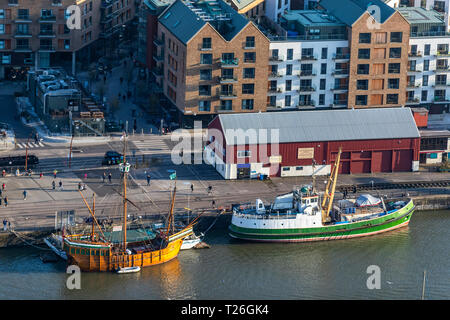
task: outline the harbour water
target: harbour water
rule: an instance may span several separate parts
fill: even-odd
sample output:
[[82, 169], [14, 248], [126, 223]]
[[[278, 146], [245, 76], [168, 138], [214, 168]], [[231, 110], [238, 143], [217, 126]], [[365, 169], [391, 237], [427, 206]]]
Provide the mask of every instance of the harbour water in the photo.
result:
[[[229, 238], [225, 229], [212, 229], [204, 240], [211, 245], [210, 249], [181, 251], [177, 259], [162, 265], [146, 268], [138, 273], [120, 275], [111, 273], [81, 273], [81, 290], [70, 290], [65, 286], [68, 276], [65, 272], [65, 263], [43, 263], [40, 259], [41, 251], [33, 248], [0, 248], [0, 299], [224, 299], [228, 300], [245, 299], [421, 299], [422, 293], [423, 273], [426, 269], [425, 299], [450, 299], [450, 211], [421, 211], [414, 214], [408, 227], [399, 230], [364, 238], [339, 241], [281, 244], [243, 242]], [[381, 288], [369, 290], [366, 284], [368, 277], [367, 268], [372, 265], [379, 266], [381, 273]]]

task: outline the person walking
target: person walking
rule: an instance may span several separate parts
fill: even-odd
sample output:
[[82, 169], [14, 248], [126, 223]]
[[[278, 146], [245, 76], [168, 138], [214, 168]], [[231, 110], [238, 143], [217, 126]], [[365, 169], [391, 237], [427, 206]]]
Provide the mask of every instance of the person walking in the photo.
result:
[[26, 200], [27, 198], [27, 192], [25, 189], [23, 192], [23, 196], [24, 198], [22, 199]]
[[3, 221], [3, 230], [6, 231], [7, 229], [7, 222], [8, 222], [5, 218]]
[[56, 179], [57, 174], [57, 170], [56, 169], [53, 171], [54, 179]]
[[63, 190], [63, 184], [61, 180], [59, 182], [59, 187], [60, 191]]
[[52, 189], [55, 190], [56, 185], [54, 179], [52, 182]]
[[0, 208], [2, 204], [2, 200], [3, 200], [1, 196], [0, 197]]
[[216, 204], [214, 199], [213, 201], [212, 199], [212, 208], [215, 209]]
[[209, 196], [212, 192], [212, 186], [210, 186], [212, 185], [208, 186], [208, 194]]
[[1, 197], [3, 192], [1, 188], [0, 191], [0, 199]]
[[40, 171], [40, 179], [42, 179], [43, 175], [42, 171], [41, 173]]
[[194, 190], [194, 187], [192, 183], [190, 187], [191, 188], [191, 192], [195, 191]]
[[82, 191], [80, 190], [82, 190], [82, 186], [80, 181], [78, 184], [78, 190]]
[[39, 140], [39, 136], [37, 132], [35, 135], [35, 144], [38, 144]]
[[6, 195], [4, 199], [5, 207], [7, 207], [8, 203], [8, 199]]
[[6, 185], [4, 182], [2, 185], [2, 190], [5, 190], [6, 186]]
[[106, 177], [106, 173], [104, 172], [102, 177], [103, 183], [105, 183]]
[[110, 172], [108, 176], [109, 183], [113, 182], [112, 181], [112, 175]]
[[150, 186], [150, 176], [151, 175], [147, 174], [147, 186]]
[[84, 178], [86, 181], [87, 177], [87, 173], [84, 174]]

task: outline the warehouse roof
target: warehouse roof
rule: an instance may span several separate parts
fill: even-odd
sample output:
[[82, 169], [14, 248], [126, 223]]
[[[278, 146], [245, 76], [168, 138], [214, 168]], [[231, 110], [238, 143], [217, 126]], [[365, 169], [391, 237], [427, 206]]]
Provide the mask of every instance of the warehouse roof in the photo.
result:
[[377, 8], [378, 11], [373, 14], [375, 20], [380, 23], [383, 23], [396, 11], [381, 0], [338, 0], [340, 1], [332, 0], [320, 0], [319, 5], [328, 11], [328, 13], [333, 15], [343, 22], [350, 26], [362, 16], [368, 9]]
[[364, 140], [385, 139], [412, 138], [419, 138], [420, 136], [410, 109], [406, 108], [384, 108], [380, 109], [362, 109], [306, 111], [230, 114], [222, 114], [218, 116], [225, 136], [226, 144], [231, 145], [254, 144], [254, 142], [244, 141], [237, 141], [236, 134], [240, 128], [245, 131], [237, 136], [245, 136], [246, 130], [252, 130], [267, 129], [268, 142], [270, 143], [271, 129], [279, 129], [279, 143], [333, 141]]

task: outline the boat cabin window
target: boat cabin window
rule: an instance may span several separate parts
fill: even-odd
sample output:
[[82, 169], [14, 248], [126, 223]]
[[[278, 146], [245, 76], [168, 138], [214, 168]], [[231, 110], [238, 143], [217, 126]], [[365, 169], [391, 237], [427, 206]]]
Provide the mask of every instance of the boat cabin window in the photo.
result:
[[263, 208], [263, 204], [261, 203], [259, 203], [258, 207], [261, 208]]
[[81, 249], [81, 255], [84, 255], [85, 253], [85, 249]]
[[80, 249], [77, 248], [76, 250], [76, 254], [80, 254]]

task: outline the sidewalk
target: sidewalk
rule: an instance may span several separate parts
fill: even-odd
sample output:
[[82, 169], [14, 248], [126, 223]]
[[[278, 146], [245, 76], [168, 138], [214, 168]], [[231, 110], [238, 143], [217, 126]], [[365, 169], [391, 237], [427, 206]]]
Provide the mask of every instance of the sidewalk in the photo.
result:
[[[107, 109], [116, 121], [122, 121], [125, 130], [126, 123], [128, 120], [128, 132], [132, 133], [134, 129], [134, 121], [136, 121], [136, 134], [140, 134], [159, 133], [159, 129], [149, 121], [152, 119], [137, 105], [133, 102], [135, 97], [137, 80], [138, 67], [133, 66], [132, 73], [132, 81], [128, 84], [127, 82], [128, 74], [134, 62], [129, 57], [122, 60], [120, 66], [113, 67], [112, 72], [107, 74], [105, 83], [104, 81], [104, 75], [99, 75], [98, 80], [92, 82], [91, 87], [94, 95], [101, 96], [99, 91], [104, 90], [104, 96], [106, 100]], [[77, 73], [77, 77], [82, 84], [85, 81], [89, 81], [89, 71]], [[115, 110], [110, 110], [117, 100], [118, 102], [118, 108]], [[128, 91], [132, 92], [132, 97], [124, 99], [127, 95]], [[124, 78], [121, 85], [120, 78]], [[126, 60], [126, 66], [123, 64]], [[119, 92], [121, 96], [119, 100]]]

